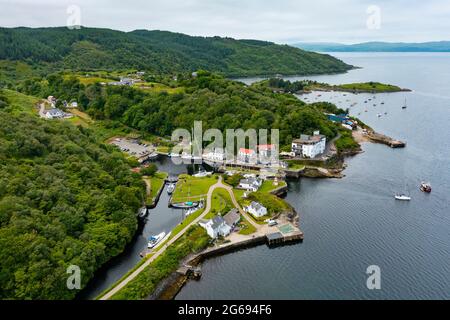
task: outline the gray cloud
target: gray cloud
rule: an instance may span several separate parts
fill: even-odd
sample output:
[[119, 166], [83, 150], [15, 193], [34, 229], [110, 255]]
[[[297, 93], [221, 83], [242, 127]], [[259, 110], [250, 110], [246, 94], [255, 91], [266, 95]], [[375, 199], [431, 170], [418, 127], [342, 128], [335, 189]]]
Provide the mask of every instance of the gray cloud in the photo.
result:
[[[0, 25], [5, 27], [26, 26], [34, 27], [51, 26], [65, 26], [68, 16], [67, 7], [73, 4], [81, 7], [81, 22], [83, 26], [100, 27], [129, 31], [136, 29], [156, 29], [180, 32], [195, 35], [210, 36], [214, 35], [268, 40], [280, 43], [289, 43], [299, 41], [332, 42], [342, 42], [349, 43], [378, 40], [383, 41], [421, 41], [448, 40], [450, 27], [450, 2], [446, 0], [430, 0], [426, 1], [412, 0], [283, 0], [274, 1], [262, 0], [115, 0], [108, 1], [104, 0], [91, 1], [85, 0], [0, 0]], [[381, 29], [367, 29], [366, 22], [368, 17], [367, 8], [371, 5], [377, 5], [381, 10]]]

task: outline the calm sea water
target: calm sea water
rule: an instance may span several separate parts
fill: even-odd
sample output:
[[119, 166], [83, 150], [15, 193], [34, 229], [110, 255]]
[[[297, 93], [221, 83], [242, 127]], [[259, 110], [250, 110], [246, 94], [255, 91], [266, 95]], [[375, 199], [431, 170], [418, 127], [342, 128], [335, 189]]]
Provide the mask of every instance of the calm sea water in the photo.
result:
[[[349, 159], [345, 178], [340, 180], [319, 180], [305, 179], [290, 182], [287, 199], [300, 213], [305, 240], [300, 244], [272, 249], [262, 246], [211, 259], [203, 264], [203, 276], [200, 282], [191, 281], [180, 292], [176, 299], [434, 299], [450, 299], [450, 54], [383, 54], [366, 53], [348, 54], [334, 54], [346, 62], [363, 68], [344, 74], [306, 78], [335, 84], [368, 81], [377, 81], [394, 84], [414, 90], [410, 93], [379, 94], [371, 104], [362, 103], [373, 95], [346, 95], [333, 93], [309, 95], [308, 101], [327, 100], [345, 108], [357, 101], [351, 112], [378, 131], [408, 142], [407, 148], [394, 150], [382, 145], [363, 144], [364, 153]], [[381, 290], [368, 290], [366, 286], [366, 267], [377, 264], [381, 269]], [[406, 190], [412, 195], [412, 202], [398, 202], [393, 199], [393, 192]], [[423, 179], [433, 184], [433, 192], [429, 195], [420, 192], [417, 187]], [[400, 109], [407, 98], [408, 110]], [[249, 83], [257, 79], [242, 79]], [[292, 76], [291, 80], [304, 79]], [[380, 119], [378, 113], [384, 113]]]

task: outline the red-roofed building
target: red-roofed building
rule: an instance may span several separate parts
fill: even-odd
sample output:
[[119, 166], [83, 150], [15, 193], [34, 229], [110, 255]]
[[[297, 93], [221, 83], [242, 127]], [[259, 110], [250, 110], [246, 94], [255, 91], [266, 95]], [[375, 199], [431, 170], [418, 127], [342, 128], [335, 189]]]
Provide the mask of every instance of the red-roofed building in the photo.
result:
[[247, 163], [251, 163], [256, 164], [258, 159], [257, 158], [257, 154], [255, 150], [251, 149], [240, 148], [238, 154], [238, 161]]

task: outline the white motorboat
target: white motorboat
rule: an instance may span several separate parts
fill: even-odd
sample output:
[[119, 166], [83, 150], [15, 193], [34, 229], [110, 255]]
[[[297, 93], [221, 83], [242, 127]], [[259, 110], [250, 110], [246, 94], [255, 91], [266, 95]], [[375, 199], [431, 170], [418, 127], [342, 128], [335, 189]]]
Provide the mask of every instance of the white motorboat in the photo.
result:
[[411, 197], [404, 194], [395, 194], [395, 198], [396, 200], [405, 201], [410, 201], [411, 199]]
[[177, 184], [172, 183], [168, 185], [167, 192], [169, 195], [173, 193], [175, 189], [176, 185]]
[[193, 177], [197, 177], [198, 178], [210, 176], [214, 173], [213, 172], [201, 171], [199, 171], [199, 172], [193, 175]]
[[164, 232], [161, 233], [155, 236], [151, 236], [148, 240], [148, 247], [149, 249], [154, 248], [157, 244], [161, 242], [161, 241], [166, 235], [166, 233]]

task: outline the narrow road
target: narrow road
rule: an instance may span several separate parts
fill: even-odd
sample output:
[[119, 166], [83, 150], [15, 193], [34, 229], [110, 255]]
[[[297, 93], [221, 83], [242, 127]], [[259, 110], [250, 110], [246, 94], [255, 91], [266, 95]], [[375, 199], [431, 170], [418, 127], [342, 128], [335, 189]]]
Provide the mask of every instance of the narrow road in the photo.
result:
[[222, 183], [222, 181], [220, 181], [220, 183], [221, 187], [227, 190], [231, 198], [234, 205], [250, 224], [252, 224], [258, 231], [261, 227], [261, 225], [257, 224], [253, 219], [253, 218], [248, 215], [240, 206], [237, 201], [233, 192], [233, 188]]
[[[135, 278], [156, 259], [163, 254], [168, 247], [175, 242], [192, 226], [196, 224], [201, 220], [208, 214], [211, 209], [212, 195], [215, 189], [220, 188], [224, 188], [230, 191], [231, 187], [229, 190], [222, 182], [222, 177], [219, 177], [219, 181], [208, 189], [207, 200], [207, 204], [205, 209], [203, 213], [189, 224], [171, 239], [163, 246], [149, 258], [137, 269], [106, 294], [99, 300], [107, 300], [109, 299], [127, 285], [131, 281]], [[233, 202], [241, 212], [241, 210], [236, 201], [231, 191]]]
[[39, 111], [39, 115], [41, 118], [45, 118], [45, 103], [41, 103], [40, 106]]

